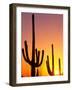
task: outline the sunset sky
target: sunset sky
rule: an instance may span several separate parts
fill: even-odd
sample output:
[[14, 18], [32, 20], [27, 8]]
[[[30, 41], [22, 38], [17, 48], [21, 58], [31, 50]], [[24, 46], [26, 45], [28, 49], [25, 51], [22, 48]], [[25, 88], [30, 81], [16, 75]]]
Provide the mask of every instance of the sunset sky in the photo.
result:
[[[39, 72], [39, 75], [42, 76], [47, 76], [49, 75], [47, 71], [46, 65], [47, 55], [49, 55], [50, 67], [52, 67], [52, 50], [51, 46], [53, 43], [54, 49], [54, 56], [55, 66], [54, 64], [55, 68], [54, 67], [55, 71], [55, 75], [58, 75], [59, 73], [59, 67], [58, 60], [60, 57], [61, 61], [61, 72], [63, 72], [63, 15], [61, 14], [48, 14], [40, 13], [36, 13], [34, 14], [35, 22], [35, 49], [36, 47], [39, 51], [40, 49], [40, 58], [42, 53], [41, 51], [44, 50], [45, 54], [44, 52], [44, 57], [42, 65], [38, 68]], [[21, 15], [21, 23], [22, 27], [21, 25], [22, 29], [21, 27], [22, 33], [22, 48], [25, 48], [24, 43], [25, 40], [27, 40], [28, 48], [29, 56], [31, 59], [32, 54], [31, 50], [32, 52], [32, 13], [24, 13], [24, 11]], [[25, 76], [26, 77], [31, 75], [31, 67], [24, 59], [22, 55], [22, 71], [21, 69], [22, 76]]]

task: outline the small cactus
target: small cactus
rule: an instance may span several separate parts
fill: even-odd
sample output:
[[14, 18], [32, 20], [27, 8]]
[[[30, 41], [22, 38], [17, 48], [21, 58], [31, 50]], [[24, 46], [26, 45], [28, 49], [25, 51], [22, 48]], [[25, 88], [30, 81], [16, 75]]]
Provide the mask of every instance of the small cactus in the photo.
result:
[[60, 57], [59, 60], [59, 75], [63, 75], [63, 73], [61, 73], [61, 66]]

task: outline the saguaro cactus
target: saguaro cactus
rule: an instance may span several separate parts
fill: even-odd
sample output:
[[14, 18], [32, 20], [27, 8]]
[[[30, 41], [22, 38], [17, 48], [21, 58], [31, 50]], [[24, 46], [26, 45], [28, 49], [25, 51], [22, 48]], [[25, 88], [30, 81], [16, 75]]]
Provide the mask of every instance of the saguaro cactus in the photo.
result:
[[[49, 56], [47, 54], [47, 58], [46, 62], [47, 70], [49, 74], [49, 75], [53, 76], [55, 74], [54, 71], [54, 54], [53, 43], [52, 45], [52, 71], [50, 68], [49, 60]], [[59, 75], [63, 75], [61, 73], [61, 65], [60, 58], [58, 59], [59, 61]]]
[[[32, 56], [31, 61], [28, 54], [28, 47], [26, 39], [24, 42], [25, 48], [25, 52], [23, 48], [22, 50], [22, 53], [25, 61], [31, 66], [31, 76], [35, 76], [35, 68], [41, 66], [41, 65], [43, 61], [44, 54], [44, 50], [42, 50], [42, 54], [41, 61], [39, 61], [40, 57], [40, 50], [39, 52], [36, 48], [35, 50], [35, 28], [34, 24], [35, 26], [34, 18], [34, 14], [32, 14]], [[35, 58], [36, 55], [36, 60]]]
[[60, 57], [59, 59], [59, 75], [63, 75], [61, 73], [61, 66]]
[[47, 67], [47, 72], [48, 70], [49, 75], [52, 75], [50, 76], [54, 75], [54, 54], [53, 43], [52, 46], [52, 70], [51, 72], [49, 61], [49, 56], [47, 54], [47, 59], [46, 63]]

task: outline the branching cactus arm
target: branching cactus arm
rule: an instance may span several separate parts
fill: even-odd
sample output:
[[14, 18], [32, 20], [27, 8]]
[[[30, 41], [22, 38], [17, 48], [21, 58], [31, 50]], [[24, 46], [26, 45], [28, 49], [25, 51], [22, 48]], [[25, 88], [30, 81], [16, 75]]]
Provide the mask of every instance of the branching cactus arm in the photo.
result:
[[26, 39], [25, 41], [25, 50], [27, 59], [30, 60], [29, 58], [28, 51], [28, 47]]
[[37, 63], [36, 61], [35, 66], [36, 67], [42, 66], [41, 65], [43, 61], [44, 55], [44, 50], [42, 50], [42, 55], [40, 63], [39, 64], [40, 56], [40, 52], [39, 50], [37, 56], [38, 54], [37, 58], [39, 59], [36, 59]]
[[[28, 46], [27, 46], [27, 41], [24, 42], [25, 45], [25, 52], [24, 49], [22, 49], [22, 53], [25, 60], [26, 62], [29, 63], [30, 65], [32, 64], [30, 59], [29, 59], [29, 55], [28, 55]], [[25, 53], [26, 52], [26, 53]]]
[[37, 47], [36, 50], [36, 62], [37, 66], [39, 63], [40, 51], [37, 50]]

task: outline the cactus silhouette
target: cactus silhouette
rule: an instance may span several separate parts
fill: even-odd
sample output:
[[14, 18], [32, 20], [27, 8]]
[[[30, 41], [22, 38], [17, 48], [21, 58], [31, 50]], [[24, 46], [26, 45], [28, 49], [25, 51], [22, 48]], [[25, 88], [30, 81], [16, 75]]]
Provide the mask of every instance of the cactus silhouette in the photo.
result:
[[59, 59], [59, 75], [62, 75], [61, 70], [61, 66], [60, 57]]
[[49, 61], [49, 56], [47, 54], [47, 61], [46, 62], [47, 70], [49, 74], [49, 75], [53, 76], [54, 74], [54, 54], [53, 43], [52, 46], [52, 70], [51, 72]]
[[[52, 70], [50, 69], [49, 56], [47, 54], [46, 66], [47, 66], [47, 70], [50, 76], [51, 74], [51, 76], [55, 75], [54, 70], [54, 52], [53, 43], [52, 46]], [[59, 59], [59, 75], [63, 75], [61, 73], [61, 66], [60, 57]]]
[[[36, 49], [38, 48], [35, 49], [35, 28], [34, 24], [35, 26], [34, 18], [34, 14], [32, 14], [32, 56], [31, 61], [28, 54], [28, 47], [26, 39], [24, 42], [25, 48], [25, 52], [23, 48], [22, 47], [22, 52], [24, 59], [31, 67], [31, 76], [35, 76], [35, 69], [36, 67], [40, 67], [43, 61], [44, 54], [44, 50], [42, 50], [41, 62], [40, 60], [39, 62], [40, 56], [40, 51]], [[35, 57], [36, 55], [36, 59]]]

